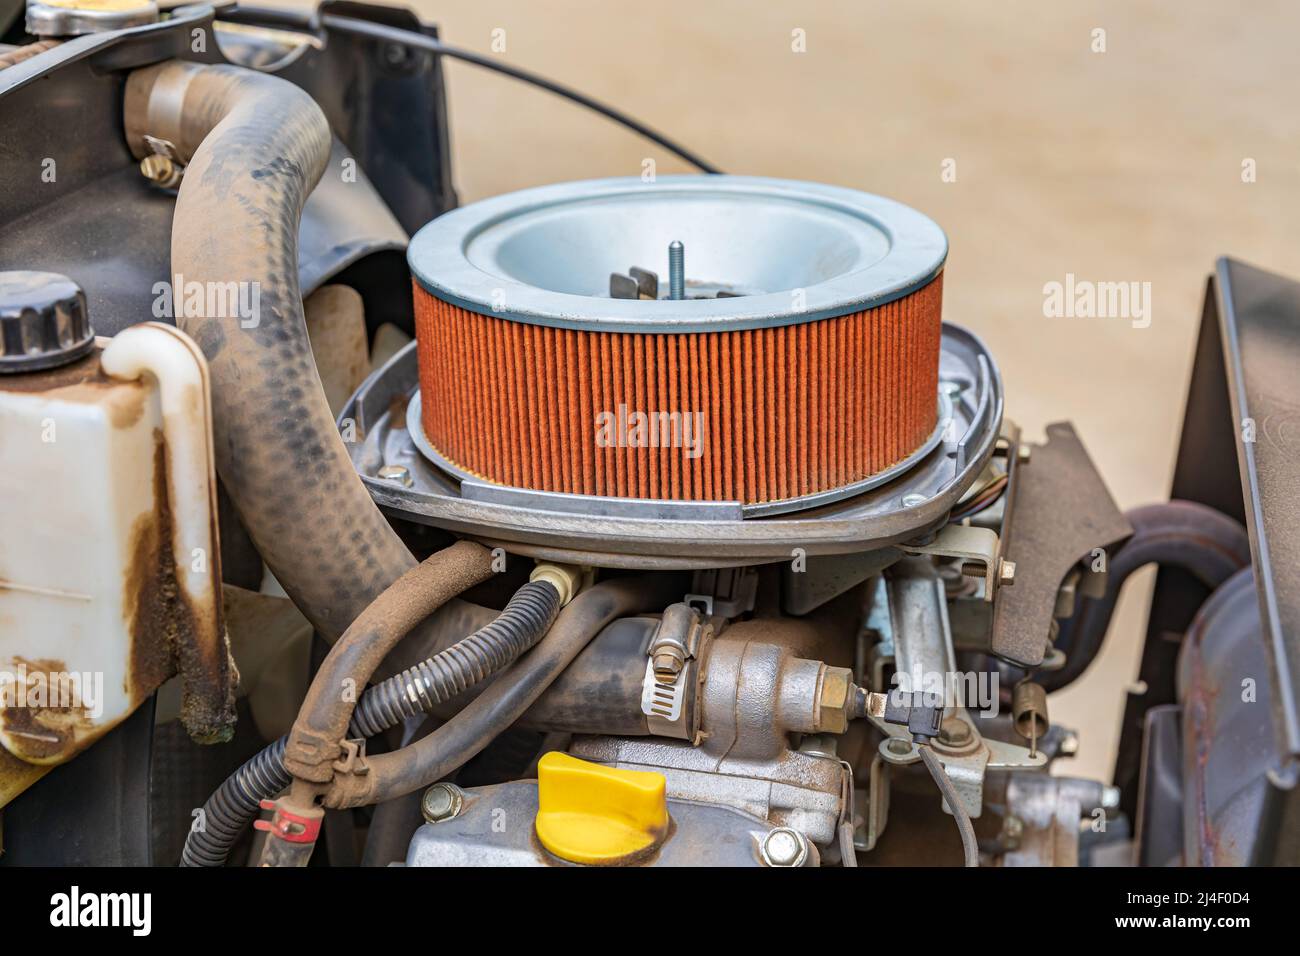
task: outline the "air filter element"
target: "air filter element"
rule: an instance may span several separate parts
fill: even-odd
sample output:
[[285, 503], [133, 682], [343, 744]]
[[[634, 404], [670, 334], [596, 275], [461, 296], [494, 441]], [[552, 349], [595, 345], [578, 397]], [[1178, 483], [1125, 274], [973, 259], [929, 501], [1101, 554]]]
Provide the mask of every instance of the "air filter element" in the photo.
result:
[[798, 509], [858, 493], [894, 476], [938, 443], [944, 418], [938, 386], [942, 270], [947, 239], [931, 219], [892, 201], [845, 189], [779, 180], [709, 176], [560, 184], [498, 197], [447, 214], [422, 229], [410, 244], [421, 391], [410, 419], [417, 446], [453, 476], [534, 492], [640, 500], [741, 503], [749, 514]]

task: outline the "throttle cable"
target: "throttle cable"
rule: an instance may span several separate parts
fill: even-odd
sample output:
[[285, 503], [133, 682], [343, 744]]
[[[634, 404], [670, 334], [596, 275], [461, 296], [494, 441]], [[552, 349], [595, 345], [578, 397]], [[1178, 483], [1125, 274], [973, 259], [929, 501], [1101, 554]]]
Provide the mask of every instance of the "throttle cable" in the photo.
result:
[[322, 25], [334, 31], [410, 46], [482, 67], [533, 85], [592, 110], [620, 124], [662, 147], [707, 174], [719, 174], [721, 170], [694, 153], [645, 124], [612, 107], [569, 87], [530, 71], [503, 63], [491, 57], [445, 43], [438, 39], [410, 30], [387, 26], [357, 19], [329, 14], [321, 18]]

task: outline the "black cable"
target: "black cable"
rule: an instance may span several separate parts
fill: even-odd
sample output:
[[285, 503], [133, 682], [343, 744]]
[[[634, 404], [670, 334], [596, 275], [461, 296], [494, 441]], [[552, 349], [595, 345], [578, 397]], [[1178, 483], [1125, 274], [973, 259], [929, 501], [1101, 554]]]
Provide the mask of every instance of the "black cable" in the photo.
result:
[[1004, 474], [990, 481], [973, 495], [958, 504], [950, 515], [949, 523], [956, 523], [981, 513], [994, 505], [1005, 493], [1008, 486], [1008, 476]]
[[437, 39], [413, 31], [335, 15], [326, 15], [321, 18], [322, 25], [331, 30], [415, 47], [492, 70], [536, 86], [590, 109], [632, 130], [708, 174], [717, 174], [721, 172], [718, 168], [650, 127], [617, 110], [573, 89], [529, 71], [503, 63], [497, 59], [444, 43]]
[[956, 821], [962, 841], [965, 867], [979, 867], [979, 852], [975, 832], [970, 817], [960, 796], [942, 764], [927, 743], [918, 747], [923, 762], [942, 794]]

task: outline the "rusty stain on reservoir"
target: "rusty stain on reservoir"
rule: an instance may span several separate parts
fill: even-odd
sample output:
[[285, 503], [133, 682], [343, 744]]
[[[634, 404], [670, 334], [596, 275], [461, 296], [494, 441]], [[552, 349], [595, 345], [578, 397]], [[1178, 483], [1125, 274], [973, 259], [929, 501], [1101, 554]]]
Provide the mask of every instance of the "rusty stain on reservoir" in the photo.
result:
[[[131, 560], [124, 579], [124, 602], [132, 641], [125, 691], [135, 703], [152, 693], [161, 683], [179, 671], [183, 686], [182, 721], [193, 738], [204, 743], [230, 739], [234, 723], [234, 693], [239, 678], [230, 655], [219, 602], [210, 601], [210, 607], [195, 608], [193, 599], [179, 583], [172, 541], [173, 524], [167, 484], [166, 445], [161, 431], [155, 430], [154, 495], [157, 510], [140, 516], [131, 530]], [[211, 580], [220, 580], [219, 554], [208, 555]], [[216, 543], [216, 529], [212, 528], [212, 541]]]
[[79, 684], [80, 676], [71, 674], [63, 661], [48, 659], [30, 660], [18, 657], [11, 660], [6, 668], [7, 679], [0, 686], [0, 729], [5, 745], [15, 756], [32, 763], [59, 763], [83, 747], [102, 731], [96, 724], [86, 705], [95, 702], [87, 700]]
[[97, 406], [104, 409], [113, 428], [129, 428], [136, 424], [144, 414], [151, 389], [144, 382], [115, 379], [104, 374], [99, 360], [100, 350], [96, 349], [78, 361], [51, 369], [0, 378], [0, 391], [38, 396], [44, 400]]

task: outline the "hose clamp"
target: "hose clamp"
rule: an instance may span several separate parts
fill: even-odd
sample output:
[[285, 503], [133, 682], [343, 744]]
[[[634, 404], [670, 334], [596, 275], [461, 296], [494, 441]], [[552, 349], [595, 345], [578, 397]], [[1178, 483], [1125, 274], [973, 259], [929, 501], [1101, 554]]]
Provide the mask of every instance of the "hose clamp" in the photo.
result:
[[263, 799], [258, 802], [261, 809], [273, 811], [272, 820], [256, 820], [253, 825], [256, 830], [267, 832], [270, 836], [288, 843], [303, 844], [314, 844], [318, 838], [324, 814], [319, 808], [303, 813], [297, 813], [287, 809], [276, 800]]
[[340, 742], [342, 756], [331, 765], [338, 774], [348, 774], [363, 775], [369, 772], [369, 766], [366, 759], [366, 741], [363, 737], [356, 739], [345, 739]]
[[677, 603], [665, 609], [659, 625], [649, 643], [641, 701], [641, 710], [646, 719], [648, 731], [653, 735], [692, 740], [694, 736], [692, 716], [695, 708], [686, 699], [688, 690], [693, 691], [698, 682], [690, 676], [696, 672], [695, 664], [704, 641], [712, 636], [712, 626], [706, 623], [695, 609], [684, 603]]

